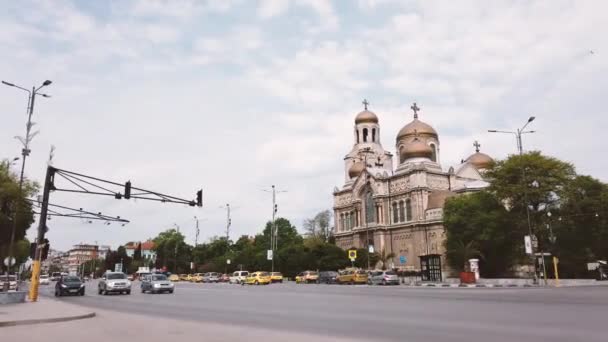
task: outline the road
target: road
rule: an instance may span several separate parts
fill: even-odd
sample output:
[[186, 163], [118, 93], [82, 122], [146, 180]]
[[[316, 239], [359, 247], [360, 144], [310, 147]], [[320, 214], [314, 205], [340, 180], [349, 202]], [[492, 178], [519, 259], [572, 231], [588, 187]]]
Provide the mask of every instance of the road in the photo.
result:
[[[97, 309], [184, 321], [227, 324], [232, 326], [278, 330], [282, 332], [314, 334], [319, 336], [374, 341], [552, 341], [608, 341], [606, 318], [608, 310], [608, 287], [540, 288], [472, 288], [426, 288], [363, 286], [274, 284], [267, 286], [245, 286], [225, 284], [202, 284], [178, 283], [174, 294], [143, 294], [138, 291], [138, 283], [134, 281], [132, 295], [97, 295], [94, 282], [90, 282], [85, 297], [64, 297], [60, 300]], [[46, 296], [51, 296], [52, 287], [46, 287], [41, 293]]]

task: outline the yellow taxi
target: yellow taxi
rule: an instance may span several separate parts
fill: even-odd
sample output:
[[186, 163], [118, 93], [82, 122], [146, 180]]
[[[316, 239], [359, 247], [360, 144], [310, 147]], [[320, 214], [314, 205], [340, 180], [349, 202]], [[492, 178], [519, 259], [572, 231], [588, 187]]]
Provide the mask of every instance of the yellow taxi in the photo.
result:
[[316, 283], [318, 279], [318, 273], [315, 271], [304, 271], [299, 274], [295, 277], [296, 283]]
[[368, 281], [368, 275], [366, 271], [358, 269], [346, 269], [340, 271], [337, 279], [337, 283], [342, 284], [366, 284]]
[[203, 274], [201, 273], [196, 273], [191, 276], [190, 281], [193, 282], [199, 283], [203, 281]]
[[245, 280], [245, 284], [262, 285], [266, 285], [270, 283], [271, 281], [271, 277], [269, 273], [261, 271], [257, 271], [257, 272], [250, 273], [246, 278]]
[[179, 282], [180, 280], [179, 276], [176, 274], [171, 274], [168, 279], [173, 282]]
[[282, 273], [278, 272], [272, 272], [270, 273], [271, 283], [279, 282], [282, 283], [283, 281], [283, 277]]
[[179, 277], [180, 281], [188, 281], [188, 274], [180, 274]]

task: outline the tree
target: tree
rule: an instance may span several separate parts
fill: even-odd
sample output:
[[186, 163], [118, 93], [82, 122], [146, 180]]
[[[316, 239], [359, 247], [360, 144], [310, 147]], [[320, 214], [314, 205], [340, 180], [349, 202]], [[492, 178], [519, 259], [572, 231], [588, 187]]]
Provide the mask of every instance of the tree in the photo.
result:
[[186, 244], [184, 235], [179, 232], [175, 229], [169, 229], [160, 233], [157, 237], [153, 239], [155, 245], [154, 248], [157, 254], [156, 265], [157, 268], [167, 267], [173, 273], [184, 273], [190, 271], [190, 266], [192, 251], [192, 247]]
[[395, 257], [395, 253], [391, 252], [387, 253], [385, 249], [382, 249], [380, 253], [378, 255], [378, 259], [382, 264], [382, 270], [386, 270], [387, 266], [388, 263]]
[[120, 246], [116, 251], [110, 251], [106, 256], [103, 266], [105, 270], [109, 270], [113, 271], [116, 264], [122, 264], [123, 272], [128, 272], [132, 261], [132, 258], [127, 255], [126, 250], [124, 246]]
[[455, 241], [448, 246], [451, 246], [447, 250], [447, 257], [450, 264], [454, 269], [460, 272], [465, 271], [469, 271], [469, 260], [474, 258], [478, 258], [482, 255], [475, 242], [475, 241], [464, 242], [460, 240], [459, 241]]
[[321, 237], [326, 243], [333, 234], [333, 229], [330, 227], [331, 223], [331, 211], [326, 210], [318, 213], [312, 218], [304, 220], [303, 225], [306, 235], [316, 237]]
[[[10, 171], [8, 162], [0, 162], [0, 259], [3, 260], [9, 253], [9, 248], [15, 213], [17, 211], [16, 220], [16, 227], [14, 239], [15, 243], [13, 252], [19, 251], [17, 247], [20, 241], [24, 240], [27, 230], [34, 221], [34, 215], [31, 202], [26, 199], [35, 195], [39, 188], [37, 184], [26, 179], [24, 180], [22, 193], [19, 189], [18, 179], [16, 175]], [[18, 260], [23, 261], [23, 254], [16, 255]], [[4, 268], [3, 262], [0, 266], [0, 269]], [[29, 252], [24, 255], [29, 255]]]
[[138, 242], [137, 245], [137, 247], [134, 252], [133, 257], [134, 260], [141, 261], [142, 257], [142, 246], [141, 242]]
[[515, 231], [513, 227], [517, 221], [504, 207], [498, 199], [490, 192], [484, 191], [448, 199], [444, 207], [444, 224], [446, 231], [445, 247], [448, 252], [447, 259], [450, 266], [456, 270], [462, 270], [463, 264], [461, 252], [463, 247], [473, 242], [470, 247], [476, 246], [484, 257], [480, 262], [480, 271], [482, 275], [487, 277], [502, 276], [507, 275], [515, 259], [523, 256], [522, 246], [524, 233]]

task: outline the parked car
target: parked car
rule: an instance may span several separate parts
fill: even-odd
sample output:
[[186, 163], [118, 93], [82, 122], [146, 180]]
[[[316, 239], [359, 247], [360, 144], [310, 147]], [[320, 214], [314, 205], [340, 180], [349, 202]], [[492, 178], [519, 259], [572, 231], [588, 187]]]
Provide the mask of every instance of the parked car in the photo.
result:
[[317, 281], [318, 284], [333, 284], [337, 283], [338, 273], [339, 272], [331, 271], [323, 271], [319, 273], [319, 275]]
[[270, 276], [271, 278], [271, 282], [274, 283], [282, 283], [283, 281], [283, 277], [282, 273], [278, 272], [271, 272]]
[[339, 275], [337, 279], [337, 283], [342, 284], [366, 284], [368, 281], [368, 274], [365, 270], [349, 269], [339, 271]]
[[51, 275], [50, 280], [53, 281], [58, 281], [61, 277], [62, 276], [61, 272], [53, 272]]
[[244, 271], [240, 270], [242, 271], [235, 271], [230, 278], [230, 283], [235, 284], [240, 284], [244, 283], [249, 273], [248, 271]]
[[16, 275], [5, 275], [0, 275], [0, 291], [4, 291], [4, 287], [6, 282], [10, 283], [9, 284], [8, 290], [11, 291], [18, 291], [19, 289], [19, 283], [17, 278]]
[[109, 293], [120, 293], [129, 295], [131, 292], [131, 282], [127, 278], [125, 274], [121, 272], [106, 272], [102, 277], [98, 284], [98, 294], [106, 295]]
[[197, 274], [193, 274], [190, 281], [198, 283], [203, 282], [204, 274], [200, 273], [195, 273]]
[[57, 297], [67, 295], [77, 295], [84, 296], [85, 292], [85, 285], [78, 276], [62, 276], [55, 285], [55, 296]]
[[219, 282], [219, 274], [216, 272], [207, 272], [209, 273], [205, 273], [203, 277], [203, 282], [206, 283], [215, 283]]
[[171, 274], [168, 278], [170, 281], [175, 282], [179, 282], [180, 280], [179, 276], [176, 274]]
[[219, 282], [229, 282], [230, 280], [230, 276], [227, 274], [222, 274], [219, 279]]
[[318, 278], [318, 273], [315, 271], [304, 271], [297, 275], [295, 281], [296, 279], [296, 283], [316, 283]]
[[39, 284], [42, 285], [49, 285], [50, 283], [49, 276], [47, 275], [40, 275], [39, 280]]
[[270, 284], [271, 280], [270, 274], [268, 272], [259, 271], [251, 273], [246, 277], [245, 284], [254, 285], [265, 285]]
[[188, 281], [188, 276], [190, 275], [186, 274], [179, 274], [179, 280], [182, 281]]
[[161, 293], [165, 292], [172, 293], [174, 292], [174, 285], [165, 275], [161, 274], [150, 274], [141, 278], [141, 284], [140, 286], [142, 294], [147, 292], [151, 293]]
[[385, 271], [379, 270], [372, 271], [372, 272], [369, 278], [369, 283], [375, 285], [399, 285], [399, 279], [397, 273], [389, 270]]

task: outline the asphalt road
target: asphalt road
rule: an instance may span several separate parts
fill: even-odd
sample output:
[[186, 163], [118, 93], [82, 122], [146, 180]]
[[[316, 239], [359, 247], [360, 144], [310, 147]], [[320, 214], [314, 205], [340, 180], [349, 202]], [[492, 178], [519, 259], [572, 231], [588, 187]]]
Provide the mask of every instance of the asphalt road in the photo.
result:
[[[85, 297], [63, 297], [59, 300], [99, 309], [196, 322], [208, 322], [310, 334], [322, 336], [375, 341], [538, 341], [608, 341], [608, 287], [540, 288], [469, 289], [465, 288], [424, 288], [364, 286], [274, 284], [267, 286], [245, 286], [225, 284], [203, 284], [177, 283], [175, 294], [141, 294], [138, 282], [134, 282], [132, 295], [97, 295], [95, 282], [88, 282]], [[52, 285], [41, 290], [42, 295], [52, 296]]]

